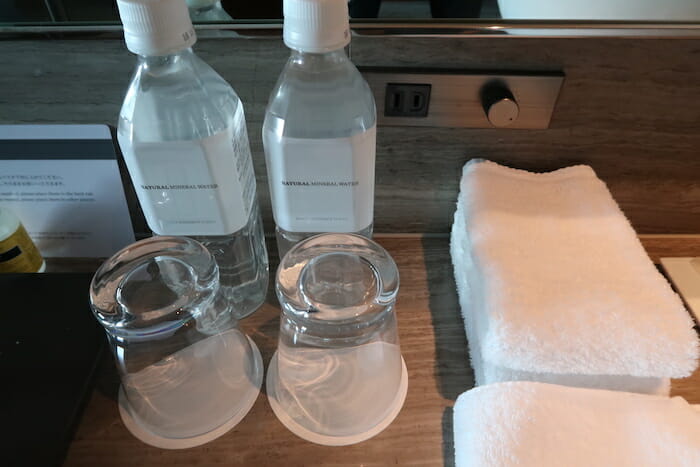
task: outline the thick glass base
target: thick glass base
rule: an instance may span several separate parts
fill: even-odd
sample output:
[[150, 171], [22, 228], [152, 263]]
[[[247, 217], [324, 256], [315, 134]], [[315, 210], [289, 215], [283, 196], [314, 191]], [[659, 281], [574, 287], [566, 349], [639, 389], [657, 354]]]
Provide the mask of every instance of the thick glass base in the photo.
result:
[[[276, 235], [279, 257], [280, 259], [297, 243], [305, 239], [325, 232], [293, 232], [284, 230], [277, 226], [276, 229]], [[352, 233], [363, 236], [370, 239], [372, 238], [373, 228], [373, 224], [371, 224], [364, 229], [354, 232], [346, 232], [348, 233]]]

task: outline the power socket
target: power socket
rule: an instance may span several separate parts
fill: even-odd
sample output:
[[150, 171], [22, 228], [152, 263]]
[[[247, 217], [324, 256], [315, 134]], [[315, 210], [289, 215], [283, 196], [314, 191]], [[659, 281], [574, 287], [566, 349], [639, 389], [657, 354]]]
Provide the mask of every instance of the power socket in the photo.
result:
[[[381, 126], [408, 126], [456, 128], [543, 129], [548, 128], [564, 77], [563, 73], [555, 71], [536, 71], [531, 73], [523, 71], [485, 71], [359, 67], [374, 94], [377, 112], [377, 124]], [[490, 92], [493, 88], [499, 91], [494, 97]]]
[[418, 118], [423, 117], [427, 117], [429, 109], [431, 88], [430, 84], [389, 83], [387, 83], [385, 91], [385, 96], [384, 115], [390, 117], [413, 117]]

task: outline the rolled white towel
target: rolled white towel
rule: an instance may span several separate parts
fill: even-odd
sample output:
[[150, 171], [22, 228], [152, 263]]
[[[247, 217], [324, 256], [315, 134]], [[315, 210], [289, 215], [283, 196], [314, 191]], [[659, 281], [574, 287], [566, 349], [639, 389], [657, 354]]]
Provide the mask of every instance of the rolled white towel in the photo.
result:
[[541, 383], [519, 382], [509, 382], [483, 386], [467, 391], [458, 398], [454, 407], [453, 420], [456, 467], [503, 466], [533, 467], [562, 466], [572, 467], [583, 466], [639, 467], [652, 466], [697, 467], [700, 463], [700, 413], [680, 397], [670, 398], [621, 392], [575, 388]]
[[619, 209], [605, 185], [588, 166], [577, 166], [541, 174], [512, 169], [487, 161], [471, 161], [464, 168], [451, 242], [452, 260], [474, 368], [478, 384], [521, 379], [581, 386], [655, 393], [668, 393], [667, 377], [688, 377], [697, 366], [698, 350], [697, 336], [680, 299], [650, 261], [630, 224]]

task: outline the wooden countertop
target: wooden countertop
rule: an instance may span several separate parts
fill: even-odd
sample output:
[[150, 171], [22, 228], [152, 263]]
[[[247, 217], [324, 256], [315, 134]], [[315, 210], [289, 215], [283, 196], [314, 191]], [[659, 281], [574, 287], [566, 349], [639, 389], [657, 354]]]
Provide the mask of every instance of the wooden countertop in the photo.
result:
[[[338, 447], [318, 446], [296, 437], [279, 422], [270, 408], [263, 388], [253, 408], [240, 424], [223, 436], [205, 445], [185, 450], [172, 451], [153, 448], [135, 439], [122, 424], [115, 400], [119, 381], [108, 351], [100, 367], [97, 383], [67, 455], [65, 466], [162, 466], [191, 465], [290, 466], [352, 465], [373, 466], [450, 465], [454, 464], [452, 421], [452, 407], [458, 395], [472, 387], [474, 382], [468, 359], [467, 345], [453, 278], [447, 237], [376, 236], [376, 240], [394, 256], [400, 270], [401, 284], [397, 307], [401, 348], [409, 373], [409, 390], [403, 409], [393, 423], [376, 437], [354, 446]], [[264, 306], [242, 322], [241, 327], [255, 342], [261, 351], [266, 368], [276, 348], [279, 322], [279, 309], [274, 295], [270, 292]], [[642, 241], [650, 255], [656, 262], [660, 256], [700, 256], [700, 236], [641, 236]], [[681, 395], [691, 403], [700, 403], [700, 370], [689, 378], [673, 382], [672, 395]]]

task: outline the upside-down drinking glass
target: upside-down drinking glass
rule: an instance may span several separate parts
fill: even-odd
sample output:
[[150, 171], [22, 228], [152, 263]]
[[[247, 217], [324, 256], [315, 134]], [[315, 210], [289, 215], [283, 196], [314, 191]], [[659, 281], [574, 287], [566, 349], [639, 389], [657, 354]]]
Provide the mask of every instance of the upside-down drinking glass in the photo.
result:
[[188, 238], [162, 236], [140, 241], [125, 248], [106, 261], [95, 274], [90, 289], [90, 299], [94, 315], [105, 328], [121, 379], [119, 403], [121, 416], [126, 426], [136, 437], [149, 444], [164, 448], [187, 448], [205, 443], [225, 433], [240, 421], [250, 409], [258, 395], [263, 373], [261, 358], [255, 344], [240, 331], [230, 305], [220, 292], [218, 267], [212, 255], [200, 243]]
[[407, 372], [400, 350], [394, 306], [399, 286], [399, 277], [396, 265], [390, 255], [376, 243], [359, 235], [334, 233], [315, 236], [300, 242], [288, 252], [281, 262], [277, 274], [276, 290], [282, 309], [278, 349], [268, 369], [267, 390], [269, 401], [276, 415], [285, 426], [300, 437], [319, 444], [332, 445], [352, 444], [371, 438], [389, 425], [401, 409], [407, 392]]

